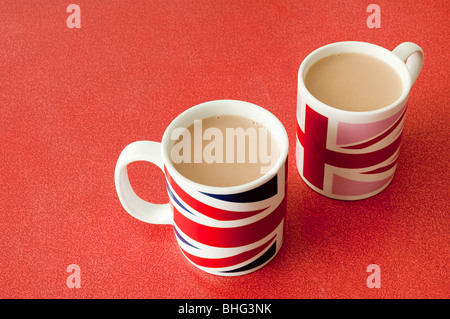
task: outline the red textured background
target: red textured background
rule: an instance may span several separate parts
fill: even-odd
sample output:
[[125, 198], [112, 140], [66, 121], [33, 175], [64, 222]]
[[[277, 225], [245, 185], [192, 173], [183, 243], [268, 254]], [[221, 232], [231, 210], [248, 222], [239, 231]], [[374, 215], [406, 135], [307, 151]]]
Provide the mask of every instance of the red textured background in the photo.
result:
[[[81, 8], [81, 29], [68, 29], [66, 23], [68, 1], [18, 1], [0, 0], [0, 122], [1, 126], [0, 219], [0, 298], [450, 298], [449, 242], [450, 238], [449, 171], [449, 33], [450, 5], [448, 1], [264, 1], [75, 1]], [[201, 102], [224, 98], [245, 100], [267, 108], [283, 122], [289, 134], [290, 153], [285, 243], [276, 258], [260, 271], [241, 277], [225, 278], [206, 274], [190, 265], [180, 253], [171, 227], [145, 224], [128, 215], [120, 205], [114, 186], [114, 167], [121, 150], [129, 143], [138, 140], [160, 140], [167, 125], [182, 111]], [[328, 199], [309, 189], [299, 176], [295, 166], [295, 122], [297, 71], [304, 56], [322, 45], [343, 40], [367, 41], [392, 49], [401, 42], [410, 41], [419, 44], [425, 52], [425, 65], [411, 92], [397, 172], [392, 184], [379, 195], [363, 201], [347, 202]], [[135, 163], [129, 166], [130, 177], [137, 193], [145, 199], [162, 203], [168, 200], [161, 171], [151, 164]], [[368, 29], [366, 7], [374, 2], [381, 6], [381, 29]], [[68, 289], [66, 266], [77, 263], [81, 269], [81, 289]], [[366, 266], [377, 263], [381, 269], [381, 289], [368, 289]]]

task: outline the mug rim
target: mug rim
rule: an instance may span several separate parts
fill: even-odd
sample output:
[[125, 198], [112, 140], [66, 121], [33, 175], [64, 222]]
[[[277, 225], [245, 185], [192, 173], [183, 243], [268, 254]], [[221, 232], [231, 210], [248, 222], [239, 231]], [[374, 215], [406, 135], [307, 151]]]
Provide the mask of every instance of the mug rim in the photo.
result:
[[[300, 65], [298, 73], [298, 79], [299, 91], [300, 91], [307, 95], [308, 99], [312, 99], [315, 104], [313, 105], [327, 110], [327, 112], [344, 115], [363, 116], [367, 116], [376, 115], [387, 112], [403, 104], [402, 102], [407, 99], [412, 85], [410, 76], [405, 63], [396, 55], [391, 51], [378, 45], [367, 42], [359, 41], [342, 41], [328, 44], [318, 48], [307, 55]], [[309, 62], [317, 57], [316, 56], [321, 54], [325, 57], [334, 53], [330, 52], [329, 54], [324, 54], [324, 51], [331, 51], [336, 50], [336, 47], [347, 48], [341, 52], [350, 52], [368, 54], [390, 65], [399, 76], [402, 83], [402, 93], [394, 102], [381, 108], [367, 111], [357, 111], [345, 110], [331, 106], [319, 100], [307, 89], [304, 81], [304, 77], [311, 66], [321, 58], [318, 58], [312, 62]], [[351, 47], [362, 49], [366, 48], [368, 52], [360, 52], [354, 49], [352, 51]], [[378, 50], [375, 52], [371, 51], [370, 49]], [[389, 57], [389, 62], [388, 59], [385, 57]]]
[[[164, 166], [168, 171], [170, 175], [174, 180], [183, 182], [183, 184], [191, 185], [197, 189], [202, 191], [220, 194], [221, 193], [236, 193], [251, 189], [263, 184], [272, 178], [280, 169], [285, 164], [288, 154], [289, 147], [288, 136], [285, 127], [276, 116], [264, 108], [255, 104], [245, 101], [229, 99], [223, 99], [221, 100], [213, 100], [202, 103], [189, 108], [181, 113], [173, 119], [164, 132], [161, 142], [161, 152]], [[176, 170], [170, 158], [171, 141], [171, 132], [178, 127], [185, 127], [178, 124], [185, 121], [195, 113], [203, 113], [207, 110], [214, 113], [213, 115], [228, 114], [232, 115], [232, 113], [226, 113], [218, 111], [216, 112], [211, 110], [211, 107], [219, 107], [219, 105], [233, 105], [239, 105], [242, 109], [244, 107], [253, 112], [257, 112], [269, 119], [281, 134], [276, 134], [276, 140], [279, 145], [280, 154], [275, 163], [268, 172], [258, 178], [247, 183], [233, 186], [212, 186], [198, 183], [187, 178]], [[210, 116], [202, 115], [197, 118], [202, 120]], [[269, 129], [272, 134], [275, 130], [271, 127]]]

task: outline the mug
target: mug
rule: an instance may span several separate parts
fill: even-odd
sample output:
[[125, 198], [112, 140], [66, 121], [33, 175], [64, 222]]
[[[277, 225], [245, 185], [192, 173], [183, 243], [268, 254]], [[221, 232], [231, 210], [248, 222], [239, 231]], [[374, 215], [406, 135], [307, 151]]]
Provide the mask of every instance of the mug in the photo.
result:
[[[417, 78], [423, 65], [424, 55], [422, 49], [415, 44], [408, 42], [398, 45], [392, 52], [382, 47], [364, 42], [349, 41], [333, 43], [322, 47], [309, 54], [301, 63], [298, 74], [297, 118], [296, 162], [299, 173], [306, 184], [318, 193], [334, 199], [347, 200], [357, 200], [367, 198], [379, 193], [389, 185], [393, 178], [397, 166], [400, 144], [410, 89]], [[324, 104], [312, 95], [306, 88], [304, 81], [308, 69], [321, 58], [344, 52], [361, 53], [380, 59], [392, 67], [400, 77], [403, 89], [399, 98], [392, 104], [380, 109], [361, 112], [343, 110]]]
[[[164, 132], [161, 143], [150, 141], [137, 141], [126, 146], [120, 155], [115, 168], [115, 184], [119, 199], [126, 211], [139, 220], [153, 224], [172, 224], [176, 239], [181, 251], [190, 263], [208, 273], [224, 276], [234, 276], [248, 274], [266, 265], [279, 251], [283, 241], [283, 232], [286, 207], [286, 193], [288, 138], [285, 128], [275, 116], [263, 108], [251, 103], [234, 100], [218, 100], [200, 104], [185, 111], [173, 120]], [[279, 156], [272, 167], [264, 175], [246, 184], [229, 187], [216, 187], [199, 184], [186, 178], [175, 169], [170, 158], [174, 141], [170, 138], [175, 129], [188, 127], [195, 121], [218, 115], [234, 115], [244, 117], [258, 122], [269, 129], [279, 147]], [[164, 172], [169, 200], [167, 204], [156, 204], [147, 202], [137, 196], [130, 185], [127, 173], [127, 165], [136, 161], [147, 161], [157, 165]]]

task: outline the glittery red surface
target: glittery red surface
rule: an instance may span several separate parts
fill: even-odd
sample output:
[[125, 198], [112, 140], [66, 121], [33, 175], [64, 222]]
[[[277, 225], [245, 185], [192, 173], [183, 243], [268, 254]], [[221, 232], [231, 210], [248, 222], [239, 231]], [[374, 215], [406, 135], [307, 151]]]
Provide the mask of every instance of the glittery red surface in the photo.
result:
[[[381, 29], [369, 29], [366, 24], [368, 2], [360, 1], [228, 1], [76, 1], [81, 9], [81, 28], [69, 29], [66, 24], [68, 1], [12, 1], [0, 0], [0, 121], [1, 125], [0, 222], [0, 298], [450, 298], [449, 277], [450, 208], [449, 199], [449, 31], [450, 8], [448, 1], [376, 1], [381, 9]], [[285, 241], [280, 252], [267, 266], [249, 275], [227, 278], [207, 274], [190, 265], [181, 254], [171, 227], [146, 224], [128, 215], [119, 203], [114, 184], [114, 167], [121, 150], [135, 140], [159, 140], [170, 121], [187, 108], [206, 101], [225, 98], [248, 101], [266, 108], [280, 119], [289, 133], [290, 153]], [[419, 44], [425, 52], [425, 64], [411, 92], [397, 171], [392, 184], [379, 195], [362, 201], [347, 202], [328, 199], [314, 192], [301, 180], [295, 166], [297, 70], [305, 56], [322, 45], [343, 40], [356, 40], [374, 43], [392, 50], [401, 42], [410, 41]], [[128, 169], [135, 191], [146, 200], [162, 203], [168, 200], [162, 172], [154, 165], [134, 162]], [[381, 288], [368, 288], [366, 268], [375, 263], [381, 268]], [[66, 283], [70, 263], [80, 265], [81, 287], [70, 289]]]

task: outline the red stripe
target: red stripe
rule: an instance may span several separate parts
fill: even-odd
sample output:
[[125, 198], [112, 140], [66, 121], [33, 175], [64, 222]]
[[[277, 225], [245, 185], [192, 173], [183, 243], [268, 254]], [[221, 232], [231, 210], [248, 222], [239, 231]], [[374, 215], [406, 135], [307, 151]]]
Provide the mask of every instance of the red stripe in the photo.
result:
[[362, 149], [370, 146], [384, 139], [385, 138], [394, 131], [401, 122], [404, 117], [406, 113], [406, 107], [399, 119], [385, 132], [377, 137], [376, 137], [371, 140], [358, 144], [355, 145], [342, 147], [342, 148], [349, 149]]
[[182, 249], [183, 252], [187, 258], [197, 265], [200, 266], [212, 268], [219, 268], [233, 266], [248, 260], [252, 258], [265, 249], [273, 240], [277, 236], [275, 235], [269, 240], [260, 246], [248, 251], [242, 253], [237, 255], [224, 258], [204, 258], [193, 255], [188, 253]]
[[164, 166], [165, 173], [168, 181], [175, 193], [188, 205], [195, 210], [208, 217], [218, 220], [226, 221], [231, 220], [235, 220], [247, 218], [255, 215], [267, 209], [267, 207], [262, 209], [251, 211], [242, 212], [234, 211], [230, 211], [217, 208], [210, 206], [202, 202], [197, 200], [185, 192], [172, 178]]
[[302, 144], [305, 151], [303, 161], [303, 176], [315, 186], [321, 189], [323, 188], [324, 178], [324, 167], [326, 159], [326, 146], [328, 126], [328, 118], [315, 111], [306, 104], [305, 117], [305, 134], [300, 130], [298, 122], [297, 125], [297, 133], [300, 143]]
[[398, 156], [393, 162], [383, 167], [378, 168], [374, 170], [366, 172], [361, 173], [363, 174], [377, 174], [385, 172], [389, 170], [397, 164]]
[[299, 141], [302, 146], [304, 145], [304, 134], [300, 127], [298, 121], [297, 123], [297, 137]]
[[286, 196], [278, 207], [267, 216], [253, 223], [239, 227], [223, 228], [213, 227], [199, 224], [186, 217], [173, 206], [174, 218], [174, 222], [181, 231], [194, 240], [203, 244], [216, 247], [227, 247], [225, 248], [237, 247], [247, 245], [258, 241], [270, 234], [278, 226], [285, 216], [286, 206]]
[[352, 154], [342, 153], [326, 149], [326, 157], [325, 162], [330, 165], [343, 168], [363, 168], [372, 166], [383, 162], [390, 158], [398, 149], [400, 145], [402, 134], [400, 134], [392, 143], [385, 147], [376, 151], [371, 152], [367, 153], [357, 154]]
[[[369, 167], [380, 163], [386, 160], [394, 154], [398, 149], [400, 145], [402, 133], [400, 133], [398, 137], [389, 145], [379, 150], [367, 153], [352, 154], [339, 152], [327, 149], [325, 151], [325, 156], [324, 163], [338, 167], [345, 168], [360, 168]], [[301, 130], [297, 122], [297, 136], [300, 142], [305, 149], [305, 153], [311, 152], [305, 145], [305, 134]]]

